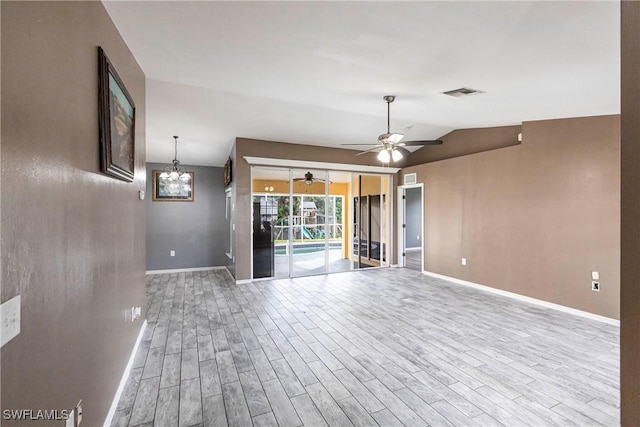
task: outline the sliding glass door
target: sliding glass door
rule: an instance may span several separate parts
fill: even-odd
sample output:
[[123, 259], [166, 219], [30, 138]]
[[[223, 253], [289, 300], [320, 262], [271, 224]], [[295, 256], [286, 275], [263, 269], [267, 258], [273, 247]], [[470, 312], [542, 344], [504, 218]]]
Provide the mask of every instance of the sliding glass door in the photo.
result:
[[326, 232], [328, 187], [326, 171], [296, 170], [291, 170], [291, 183], [292, 189], [291, 236], [290, 269], [292, 277], [319, 274], [327, 273], [327, 265], [328, 237]]
[[387, 251], [389, 211], [387, 207], [390, 180], [387, 176], [354, 174], [350, 172], [254, 167], [252, 171], [253, 245], [253, 278], [266, 277], [282, 278], [331, 273], [387, 265]]

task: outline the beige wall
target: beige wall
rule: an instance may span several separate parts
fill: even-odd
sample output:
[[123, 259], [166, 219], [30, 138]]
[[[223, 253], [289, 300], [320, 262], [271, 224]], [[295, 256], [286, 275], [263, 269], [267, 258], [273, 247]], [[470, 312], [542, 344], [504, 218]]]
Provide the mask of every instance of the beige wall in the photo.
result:
[[[2, 347], [2, 409], [71, 409], [82, 398], [84, 407], [83, 426], [98, 426], [103, 424], [142, 322], [125, 322], [124, 310], [133, 306], [145, 306], [145, 223], [144, 202], [137, 200], [138, 190], [145, 188], [145, 76], [119, 35], [101, 2], [3, 2], [1, 6], [2, 67], [2, 218], [2, 302], [20, 294], [22, 299], [22, 333]], [[129, 183], [110, 178], [99, 171], [97, 90], [97, 46], [103, 47], [136, 103], [136, 161], [135, 182]], [[35, 424], [52, 425], [42, 421]]]
[[412, 166], [477, 153], [483, 152], [520, 144], [518, 140], [518, 133], [521, 132], [521, 125], [511, 126], [465, 129], [461, 129], [455, 130], [441, 137], [443, 144], [432, 146], [425, 146], [417, 150], [410, 155], [406, 162], [406, 166]]
[[[619, 272], [620, 136], [618, 115], [523, 123], [523, 143], [519, 145], [403, 169], [402, 173], [418, 172], [418, 181], [425, 184], [425, 220], [424, 253], [426, 270], [613, 318], [619, 318]], [[591, 292], [591, 270], [600, 271], [602, 291]], [[467, 258], [467, 266], [460, 265], [463, 257]], [[473, 132], [466, 135], [472, 139]]]
[[640, 365], [638, 361], [640, 357], [640, 224], [640, 119], [640, 66], [640, 2], [624, 1], [622, 5], [621, 38], [621, 70], [622, 74], [621, 137], [622, 152], [621, 175], [622, 184], [621, 225], [621, 336], [621, 416], [622, 426], [631, 426], [640, 424]]

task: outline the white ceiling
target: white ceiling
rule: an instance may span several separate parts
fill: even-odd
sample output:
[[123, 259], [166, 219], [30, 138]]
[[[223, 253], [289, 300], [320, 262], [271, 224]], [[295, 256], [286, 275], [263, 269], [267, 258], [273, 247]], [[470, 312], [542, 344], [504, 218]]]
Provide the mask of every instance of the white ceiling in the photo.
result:
[[[454, 129], [518, 124], [530, 120], [620, 113], [619, 46], [619, 2], [311, 2], [103, 1], [107, 10], [147, 76], [147, 162], [169, 162], [173, 157], [173, 135], [180, 135], [178, 157], [183, 164], [223, 166], [236, 137], [242, 137], [338, 147], [341, 143], [373, 143], [386, 127], [386, 107], [381, 97], [390, 93], [399, 96], [391, 108], [391, 131], [404, 131], [408, 140], [437, 138]], [[441, 92], [467, 86], [487, 93], [464, 98], [448, 97]]]

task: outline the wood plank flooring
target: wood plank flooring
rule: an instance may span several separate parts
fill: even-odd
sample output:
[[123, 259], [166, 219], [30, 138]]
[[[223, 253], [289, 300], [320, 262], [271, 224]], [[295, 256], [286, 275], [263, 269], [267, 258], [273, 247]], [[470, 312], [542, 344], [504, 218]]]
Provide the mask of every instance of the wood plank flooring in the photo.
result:
[[224, 271], [147, 275], [148, 325], [114, 418], [112, 426], [394, 426], [500, 426], [556, 426], [619, 425], [619, 328], [430, 278], [408, 269], [378, 269], [302, 278], [262, 281], [236, 286]]
[[406, 256], [405, 257], [405, 268], [416, 271], [421, 272], [422, 270], [422, 249], [421, 248], [417, 249], [406, 249], [405, 252]]

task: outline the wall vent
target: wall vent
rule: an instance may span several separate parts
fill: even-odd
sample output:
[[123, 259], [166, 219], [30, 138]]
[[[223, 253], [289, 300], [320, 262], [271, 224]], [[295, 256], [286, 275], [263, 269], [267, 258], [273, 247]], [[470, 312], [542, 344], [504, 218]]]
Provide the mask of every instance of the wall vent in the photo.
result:
[[461, 87], [463, 88], [460, 88], [443, 92], [443, 94], [455, 97], [461, 97], [475, 95], [480, 94], [485, 92], [482, 91], [465, 87]]
[[404, 185], [412, 184], [416, 184], [417, 182], [417, 173], [412, 173], [410, 174], [405, 174], [403, 178], [405, 179], [403, 181]]

